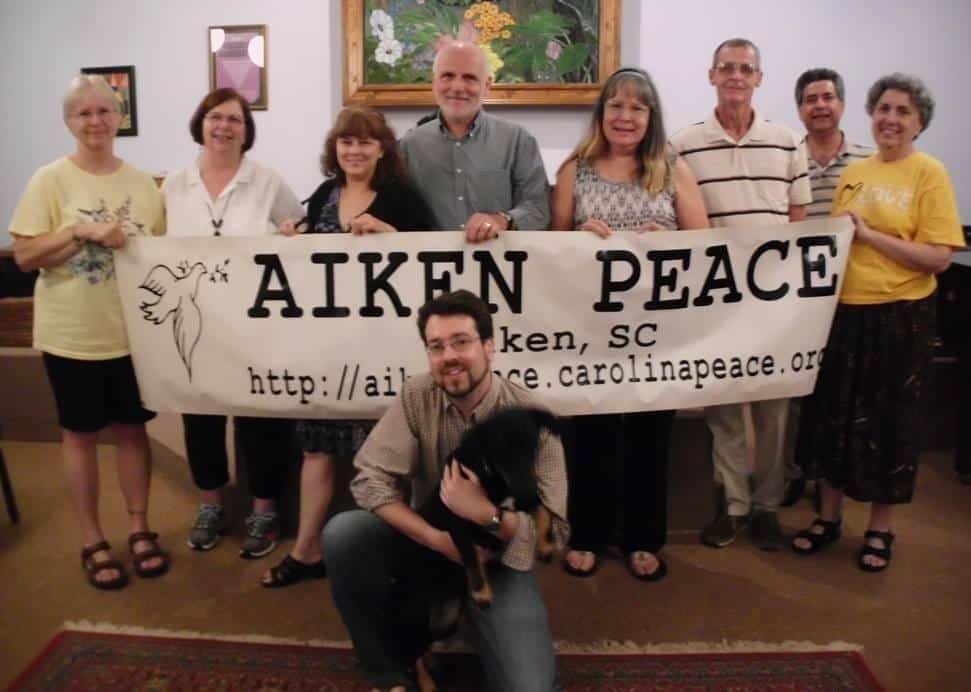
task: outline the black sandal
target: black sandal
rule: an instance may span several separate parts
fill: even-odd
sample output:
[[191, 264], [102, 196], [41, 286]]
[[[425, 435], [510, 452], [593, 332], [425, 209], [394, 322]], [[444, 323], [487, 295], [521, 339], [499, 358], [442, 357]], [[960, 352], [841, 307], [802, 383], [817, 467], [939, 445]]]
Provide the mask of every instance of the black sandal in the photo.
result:
[[[894, 533], [872, 530], [867, 530], [864, 534], [864, 544], [859, 551], [858, 560], [858, 565], [861, 570], [868, 572], [881, 572], [889, 566], [892, 556], [892, 551], [891, 547], [895, 537]], [[884, 565], [873, 565], [863, 561], [866, 556], [876, 557], [884, 560]], [[865, 542], [871, 539], [877, 539], [883, 541], [884, 547], [879, 549]]]
[[[841, 526], [842, 520], [830, 521], [818, 517], [812, 521], [810, 528], [797, 532], [792, 541], [791, 546], [794, 552], [801, 555], [810, 555], [815, 553], [830, 544], [837, 541], [841, 536]], [[809, 547], [800, 547], [794, 542], [800, 538], [806, 540], [810, 543]], [[823, 527], [822, 533], [817, 533], [812, 530], [813, 525]]]
[[[642, 581], [651, 582], [659, 581], [667, 575], [668, 571], [667, 565], [660, 555], [646, 551], [639, 551], [632, 551], [627, 557], [626, 562], [628, 571], [634, 578]], [[654, 571], [650, 573], [640, 573], [634, 569], [634, 562], [637, 560], [642, 560], [644, 554], [648, 554], [653, 555], [658, 564]]]
[[326, 579], [326, 567], [323, 560], [310, 564], [300, 562], [288, 554], [282, 561], [269, 569], [270, 577], [269, 581], [261, 579], [261, 585], [267, 588], [282, 588], [308, 579]]
[[[143, 531], [133, 533], [127, 538], [132, 556], [132, 563], [135, 573], [144, 578], [153, 578], [163, 575], [168, 571], [170, 564], [169, 556], [160, 549], [157, 540], [159, 535], [154, 532]], [[152, 547], [139, 552], [135, 552], [135, 544], [141, 541], [152, 543]], [[157, 566], [150, 568], [144, 566], [145, 562], [157, 557], [162, 559]]]
[[[81, 564], [87, 575], [89, 583], [96, 588], [103, 590], [112, 590], [119, 589], [127, 585], [129, 577], [123, 565], [117, 560], [112, 558], [104, 561], [94, 561], [93, 556], [100, 551], [110, 552], [110, 545], [105, 541], [101, 541], [95, 544], [83, 548], [81, 552]], [[100, 580], [96, 577], [105, 570], [115, 570], [119, 573], [116, 578], [108, 580]]]
[[565, 554], [562, 563], [563, 570], [572, 576], [582, 578], [592, 577], [596, 573], [599, 568], [599, 558], [596, 552], [592, 551], [572, 549], [571, 547], [566, 553], [572, 552], [593, 555], [593, 563], [591, 568], [587, 570], [574, 567], [568, 562]]

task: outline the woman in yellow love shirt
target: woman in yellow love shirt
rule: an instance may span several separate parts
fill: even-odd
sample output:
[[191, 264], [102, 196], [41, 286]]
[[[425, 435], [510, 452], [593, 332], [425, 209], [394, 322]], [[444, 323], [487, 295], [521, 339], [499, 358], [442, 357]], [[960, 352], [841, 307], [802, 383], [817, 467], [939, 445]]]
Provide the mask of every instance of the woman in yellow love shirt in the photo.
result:
[[797, 533], [792, 544], [795, 553], [811, 554], [840, 538], [843, 495], [871, 504], [869, 522], [858, 557], [858, 567], [867, 572], [883, 571], [891, 560], [893, 506], [912, 500], [920, 447], [919, 433], [922, 397], [932, 360], [935, 329], [936, 274], [948, 268], [953, 250], [965, 246], [952, 184], [942, 163], [913, 147], [915, 139], [930, 125], [935, 102], [923, 82], [915, 77], [897, 73], [879, 79], [868, 91], [866, 107], [878, 152], [845, 168], [834, 195], [833, 215], [849, 214], [855, 223], [855, 234], [838, 305], [815, 391], [808, 401], [800, 432], [800, 458], [819, 474], [822, 499], [820, 515], [807, 530]]
[[152, 177], [114, 155], [114, 141], [122, 117], [113, 91], [101, 75], [79, 75], [72, 80], [63, 101], [63, 119], [75, 140], [75, 151], [37, 170], [19, 202], [10, 225], [16, 263], [24, 270], [41, 269], [35, 288], [34, 347], [41, 351], [56, 403], [62, 435], [62, 451], [69, 492], [77, 514], [82, 541], [81, 562], [90, 583], [98, 589], [121, 589], [128, 581], [127, 569], [113, 557], [99, 521], [97, 443], [99, 431], [109, 426], [114, 436], [119, 483], [128, 509], [132, 568], [141, 577], [156, 577], [166, 572], [170, 564], [147, 520], [151, 462], [145, 423], [155, 415], [143, 408], [131, 360], [114, 268], [113, 251], [123, 248], [129, 236], [162, 234], [165, 230], [164, 204]]

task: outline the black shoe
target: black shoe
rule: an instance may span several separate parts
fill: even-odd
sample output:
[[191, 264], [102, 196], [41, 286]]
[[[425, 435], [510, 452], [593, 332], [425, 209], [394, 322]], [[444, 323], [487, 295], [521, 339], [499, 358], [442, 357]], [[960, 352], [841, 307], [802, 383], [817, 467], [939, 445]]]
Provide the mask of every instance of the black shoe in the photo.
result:
[[322, 559], [314, 563], [306, 563], [299, 561], [288, 554], [281, 562], [269, 570], [269, 579], [261, 579], [261, 586], [268, 588], [282, 588], [305, 580], [326, 578], [326, 567]]
[[971, 485], [971, 472], [960, 472], [959, 475], [959, 479], [962, 484], [967, 485]]
[[805, 492], [807, 482], [805, 476], [800, 477], [786, 481], [785, 486], [784, 496], [780, 504], [783, 507], [790, 507], [796, 504], [803, 496]]
[[725, 547], [734, 542], [739, 532], [744, 529], [747, 522], [747, 516], [734, 516], [726, 514], [720, 514], [704, 528], [700, 535], [701, 542], [710, 547], [720, 548]]
[[767, 551], [778, 551], [782, 549], [785, 543], [785, 538], [778, 521], [777, 513], [772, 511], [755, 511], [753, 515], [749, 527], [749, 532], [751, 540], [759, 549]]

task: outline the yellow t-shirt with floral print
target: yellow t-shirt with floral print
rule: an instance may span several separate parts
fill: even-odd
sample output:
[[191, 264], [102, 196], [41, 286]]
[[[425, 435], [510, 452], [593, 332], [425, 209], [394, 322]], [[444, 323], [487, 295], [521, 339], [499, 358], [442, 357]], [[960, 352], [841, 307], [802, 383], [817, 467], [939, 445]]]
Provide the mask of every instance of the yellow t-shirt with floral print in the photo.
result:
[[[842, 174], [834, 196], [832, 215], [853, 211], [858, 214], [870, 228], [905, 240], [963, 248], [965, 243], [952, 183], [944, 166], [934, 158], [922, 152], [915, 152], [899, 161], [884, 162], [876, 155], [849, 165]], [[867, 244], [853, 243], [850, 253], [840, 299], [841, 303], [862, 305], [887, 303], [902, 300], [917, 300], [932, 294], [937, 284], [933, 274], [903, 266]]]
[[[104, 360], [128, 355], [129, 350], [116, 279], [112, 251], [95, 244], [87, 243], [64, 264], [41, 271], [35, 287], [34, 312], [34, 348], [59, 356], [83, 360]], [[9, 231], [20, 236], [35, 237], [79, 223], [120, 221], [127, 235], [161, 235], [165, 229], [163, 200], [151, 176], [124, 163], [113, 174], [93, 175], [83, 170], [68, 158], [62, 158], [39, 169], [31, 179], [15, 211]]]

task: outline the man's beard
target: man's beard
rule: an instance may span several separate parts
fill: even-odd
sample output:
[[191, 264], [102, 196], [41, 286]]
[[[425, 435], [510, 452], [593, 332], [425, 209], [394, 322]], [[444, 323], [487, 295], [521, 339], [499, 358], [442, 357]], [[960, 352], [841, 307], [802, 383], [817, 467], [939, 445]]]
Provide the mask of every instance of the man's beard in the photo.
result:
[[462, 398], [473, 392], [488, 374], [488, 369], [487, 367], [480, 377], [475, 378], [472, 372], [469, 368], [463, 368], [462, 371], [454, 375], [449, 375], [443, 374], [440, 386], [450, 397], [458, 399]]

